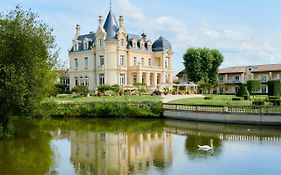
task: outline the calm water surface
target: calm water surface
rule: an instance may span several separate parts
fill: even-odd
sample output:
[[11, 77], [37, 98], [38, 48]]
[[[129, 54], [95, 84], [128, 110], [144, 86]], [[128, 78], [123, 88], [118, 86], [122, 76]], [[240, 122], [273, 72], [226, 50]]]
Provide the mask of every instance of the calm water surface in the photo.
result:
[[[275, 175], [281, 175], [280, 161], [281, 157], [281, 127], [265, 127], [241, 125], [231, 125], [198, 123], [168, 120], [104, 119], [85, 119], [83, 120], [54, 120], [34, 121], [18, 120], [14, 121], [14, 126], [16, 133], [16, 139], [3, 141], [0, 141], [0, 175], [22, 175], [59, 174], [66, 175], [83, 174], [87, 175], [94, 174], [102, 175], [121, 174], [176, 174], [241, 175], [262, 175], [266, 174]], [[210, 145], [212, 138], [214, 149], [210, 151], [199, 151], [197, 145]]]

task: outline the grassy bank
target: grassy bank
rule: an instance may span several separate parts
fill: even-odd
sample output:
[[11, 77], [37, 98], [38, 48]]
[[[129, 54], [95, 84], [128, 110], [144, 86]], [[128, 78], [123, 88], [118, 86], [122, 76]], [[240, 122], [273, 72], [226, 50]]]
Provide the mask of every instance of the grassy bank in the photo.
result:
[[81, 103], [83, 102], [77, 103], [67, 103], [47, 102], [43, 103], [41, 108], [36, 111], [35, 115], [41, 117], [57, 117], [61, 118], [66, 117], [81, 117], [92, 118], [103, 117], [126, 118], [157, 118], [162, 117], [163, 111], [163, 107], [162, 102], [145, 101], [135, 102], [137, 101], [132, 102], [129, 101], [125, 102], [95, 102]]
[[[181, 104], [196, 105], [214, 105], [233, 106], [248, 106], [252, 105], [252, 101], [250, 100], [245, 100], [241, 98], [241, 100], [237, 101], [231, 100], [237, 96], [233, 95], [221, 95], [211, 94], [207, 94], [203, 96], [205, 96], [211, 98], [209, 99], [199, 98], [195, 98], [183, 99], [175, 100], [169, 103], [177, 104]], [[261, 95], [256, 97], [262, 99], [262, 98], [266, 98], [266, 96]]]

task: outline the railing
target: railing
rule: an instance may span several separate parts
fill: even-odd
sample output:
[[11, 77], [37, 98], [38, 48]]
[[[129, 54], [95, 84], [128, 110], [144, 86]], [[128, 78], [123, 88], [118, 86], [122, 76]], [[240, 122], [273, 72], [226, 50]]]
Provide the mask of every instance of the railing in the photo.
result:
[[197, 112], [202, 112], [221, 113], [231, 113], [250, 114], [271, 115], [281, 115], [281, 106], [232, 106], [212, 105], [199, 105], [179, 104], [174, 104], [164, 103], [163, 106], [164, 110], [186, 111]]

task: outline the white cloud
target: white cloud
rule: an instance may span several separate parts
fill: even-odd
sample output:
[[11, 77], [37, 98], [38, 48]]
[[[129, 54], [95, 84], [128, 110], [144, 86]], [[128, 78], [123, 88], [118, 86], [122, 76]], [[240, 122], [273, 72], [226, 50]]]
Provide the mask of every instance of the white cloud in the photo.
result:
[[[258, 29], [254, 29], [247, 26], [217, 26], [213, 23], [204, 19], [200, 21], [193, 21], [172, 17], [160, 12], [157, 14], [164, 14], [166, 15], [152, 17], [144, 12], [131, 0], [117, 0], [113, 2], [113, 10], [116, 15], [124, 15], [127, 32], [132, 32], [138, 34], [144, 30], [153, 41], [161, 35], [167, 38], [171, 43], [175, 53], [173, 62], [175, 75], [183, 67], [182, 60], [182, 56], [188, 47], [206, 47], [220, 49], [225, 56], [225, 61], [222, 66], [246, 65], [257, 64], [280, 63], [281, 45], [277, 37], [267, 35], [267, 33], [259, 33]], [[94, 0], [94, 2], [89, 0], [84, 3], [79, 3], [75, 1], [70, 2], [66, 0], [57, 1], [54, 10], [48, 2], [39, 2], [32, 0], [28, 0], [40, 6], [44, 5], [50, 9], [40, 13], [40, 15], [49, 25], [55, 29], [55, 34], [57, 37], [58, 44], [61, 49], [61, 56], [66, 59], [68, 50], [75, 32], [74, 28], [77, 23], [81, 24], [81, 33], [87, 33], [90, 31], [95, 31], [98, 24], [97, 19], [99, 15], [106, 15], [109, 5], [103, 1]], [[88, 4], [87, 8], [84, 4]]]

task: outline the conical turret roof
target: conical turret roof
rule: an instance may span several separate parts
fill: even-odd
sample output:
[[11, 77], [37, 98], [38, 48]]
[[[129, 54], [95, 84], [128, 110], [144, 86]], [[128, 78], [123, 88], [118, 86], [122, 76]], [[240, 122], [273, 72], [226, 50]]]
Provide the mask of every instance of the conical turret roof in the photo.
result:
[[117, 35], [116, 37], [119, 27], [117, 21], [114, 15], [111, 10], [110, 10], [108, 14], [103, 27], [105, 31], [107, 34], [107, 35], [106, 39], [109, 40], [117, 39]]

